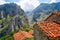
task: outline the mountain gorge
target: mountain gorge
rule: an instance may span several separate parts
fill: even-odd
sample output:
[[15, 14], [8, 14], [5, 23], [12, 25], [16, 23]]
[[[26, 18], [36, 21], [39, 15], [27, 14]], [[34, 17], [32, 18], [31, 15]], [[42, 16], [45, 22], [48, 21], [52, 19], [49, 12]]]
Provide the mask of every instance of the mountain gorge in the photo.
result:
[[[48, 4], [46, 3], [42, 3], [32, 11], [33, 10], [26, 12], [18, 5], [14, 3], [9, 3], [1, 5], [0, 6], [0, 38], [3, 38], [0, 40], [4, 39], [3, 40], [6, 40], [4, 38], [6, 34], [7, 35], [9, 36], [5, 37], [7, 38], [12, 35], [13, 34], [10, 35], [8, 34], [16, 32], [23, 30], [21, 31], [27, 31], [27, 32], [32, 29], [33, 31], [33, 26], [35, 22], [41, 22], [45, 20], [52, 12], [60, 11], [60, 2], [56, 3]], [[11, 40], [13, 38], [12, 36]], [[9, 39], [7, 39], [7, 40], [8, 40]]]

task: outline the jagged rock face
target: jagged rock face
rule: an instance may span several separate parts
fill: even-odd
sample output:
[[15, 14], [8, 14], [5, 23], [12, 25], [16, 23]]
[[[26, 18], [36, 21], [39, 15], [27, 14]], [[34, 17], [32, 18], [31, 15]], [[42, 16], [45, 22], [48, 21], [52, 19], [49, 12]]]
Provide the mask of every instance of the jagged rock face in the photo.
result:
[[20, 27], [23, 27], [23, 25], [20, 18], [18, 17], [14, 18], [10, 21], [10, 22], [7, 28], [3, 30], [0, 34], [0, 37], [10, 33], [18, 30], [22, 28]]
[[[28, 20], [23, 10], [20, 8], [21, 7], [13, 3], [10, 3], [10, 4], [4, 4], [4, 5], [0, 5], [0, 14], [1, 16], [0, 16], [0, 20], [2, 20], [4, 18], [8, 20], [5, 20], [0, 24], [0, 29], [2, 29], [2, 30], [0, 30], [0, 37], [4, 36], [4, 35], [10, 34], [10, 33], [18, 30], [19, 31], [21, 29], [21, 27], [23, 27], [24, 24], [27, 24], [28, 25]], [[11, 19], [8, 19], [8, 15], [9, 17], [13, 17]], [[2, 18], [2, 19], [1, 18]], [[9, 20], [10, 20], [10, 21]], [[1, 21], [0, 21], [1, 22]], [[8, 22], [9, 21], [9, 22]], [[2, 26], [1, 26], [2, 25]], [[7, 26], [6, 26], [7, 25]]]
[[23, 25], [20, 18], [19, 17], [15, 17], [17, 18], [12, 19], [8, 26], [9, 27], [11, 27], [12, 31], [11, 29], [12, 32], [18, 30], [22, 27], [23, 27]]
[[9, 15], [12, 16], [14, 16], [18, 14], [23, 15], [23, 11], [24, 12], [20, 7], [19, 5], [18, 7], [18, 5], [14, 3], [12, 3], [8, 4], [0, 5], [0, 15], [6, 17]]

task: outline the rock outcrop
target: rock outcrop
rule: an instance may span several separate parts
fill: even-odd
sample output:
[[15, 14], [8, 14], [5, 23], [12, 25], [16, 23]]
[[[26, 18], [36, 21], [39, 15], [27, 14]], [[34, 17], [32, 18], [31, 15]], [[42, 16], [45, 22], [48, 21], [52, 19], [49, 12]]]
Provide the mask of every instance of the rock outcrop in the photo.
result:
[[21, 28], [22, 27], [26, 25], [27, 27], [28, 23], [28, 20], [24, 11], [24, 10], [21, 9], [20, 6], [16, 5], [18, 4], [13, 3], [9, 3], [9, 4], [0, 5], [0, 37], [4, 36], [5, 35], [10, 34], [10, 33], [15, 31], [19, 31]]

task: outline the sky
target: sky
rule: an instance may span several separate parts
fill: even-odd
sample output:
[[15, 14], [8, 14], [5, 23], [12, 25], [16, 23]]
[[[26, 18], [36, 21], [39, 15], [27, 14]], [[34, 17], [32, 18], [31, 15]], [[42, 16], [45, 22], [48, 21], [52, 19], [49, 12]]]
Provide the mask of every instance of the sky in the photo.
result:
[[53, 3], [60, 2], [60, 0], [0, 0], [0, 5], [7, 3], [15, 3], [19, 5], [20, 7], [21, 5], [21, 8], [25, 11], [31, 11], [32, 10], [38, 6], [42, 3]]

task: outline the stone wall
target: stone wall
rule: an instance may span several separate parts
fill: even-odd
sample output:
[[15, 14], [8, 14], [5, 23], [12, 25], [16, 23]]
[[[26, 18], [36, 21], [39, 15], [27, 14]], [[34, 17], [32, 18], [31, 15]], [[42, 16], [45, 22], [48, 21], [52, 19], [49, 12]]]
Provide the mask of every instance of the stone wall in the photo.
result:
[[49, 40], [49, 39], [41, 29], [35, 25], [34, 28], [34, 40]]

